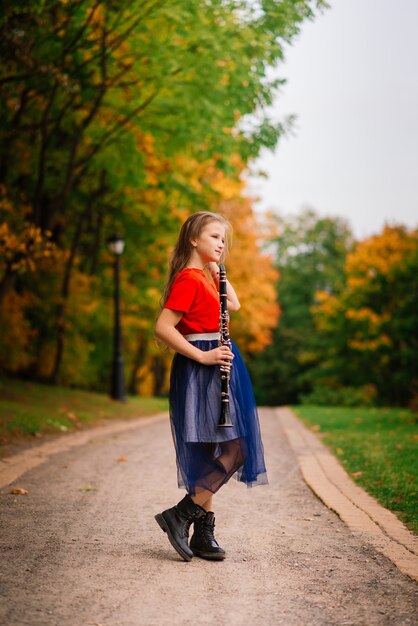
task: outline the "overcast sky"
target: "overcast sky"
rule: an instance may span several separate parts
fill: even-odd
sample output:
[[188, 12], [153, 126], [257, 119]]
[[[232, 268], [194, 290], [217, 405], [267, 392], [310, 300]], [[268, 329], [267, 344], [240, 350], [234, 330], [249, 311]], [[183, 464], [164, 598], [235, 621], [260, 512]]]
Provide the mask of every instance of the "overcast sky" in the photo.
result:
[[259, 209], [273, 209], [282, 214], [293, 214], [308, 204], [322, 215], [339, 215], [348, 219], [358, 239], [380, 231], [385, 221], [400, 222], [413, 227], [418, 226], [418, 0], [330, 0], [331, 8], [303, 25], [300, 34], [286, 50], [286, 60], [278, 67], [278, 75], [288, 81], [281, 89], [271, 112], [273, 119], [280, 120], [293, 112], [297, 117], [294, 134], [280, 141], [275, 154], [264, 152], [255, 167], [268, 173], [270, 180], [254, 179], [249, 190], [260, 197]]

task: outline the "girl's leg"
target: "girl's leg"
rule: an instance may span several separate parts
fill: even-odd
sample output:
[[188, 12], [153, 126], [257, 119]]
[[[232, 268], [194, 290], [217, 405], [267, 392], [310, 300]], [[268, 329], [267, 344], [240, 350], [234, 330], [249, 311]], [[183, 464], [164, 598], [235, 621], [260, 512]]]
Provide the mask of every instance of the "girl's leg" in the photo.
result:
[[217, 461], [221, 463], [224, 468], [228, 478], [238, 470], [244, 464], [245, 450], [245, 441], [242, 439], [235, 439], [220, 444], [221, 454], [217, 457]]
[[212, 500], [213, 496], [212, 492], [206, 490], [202, 490], [202, 491], [191, 497], [194, 503], [199, 505], [207, 511], [212, 511]]
[[[193, 503], [201, 507], [206, 511], [206, 515], [196, 520], [194, 524], [194, 532], [190, 542], [190, 547], [194, 554], [203, 558], [213, 560], [221, 560], [225, 558], [225, 551], [219, 545], [214, 536], [215, 518], [212, 508], [213, 492], [197, 486], [195, 495], [191, 496]], [[210, 485], [216, 491], [243, 465], [245, 456], [245, 441], [241, 439], [230, 440], [219, 444], [221, 455], [214, 457], [217, 445], [213, 444], [202, 444], [200, 449], [205, 451], [210, 459], [208, 467], [212, 466], [208, 474], [203, 474], [206, 484]], [[212, 468], [215, 460], [216, 467]]]
[[170, 508], [155, 516], [157, 522], [163, 531], [167, 533], [170, 542], [175, 549], [182, 557], [186, 561], [190, 561], [194, 554], [188, 543], [189, 529], [192, 523], [196, 523], [199, 518], [205, 518], [208, 514], [204, 509], [192, 501], [191, 497], [187, 494], [178, 504]]
[[203, 508], [207, 511], [213, 511], [213, 507], [212, 509], [213, 503], [213, 495], [210, 491], [210, 494], [207, 500], [202, 505]]
[[[212, 510], [212, 496], [244, 463], [246, 455], [245, 441], [242, 437], [233, 440], [222, 442], [219, 444], [201, 444], [194, 453], [197, 469], [196, 474], [200, 474], [199, 484], [195, 485], [195, 495], [191, 496], [194, 503], [202, 507], [207, 511]], [[220, 449], [221, 454], [215, 458], [216, 448]], [[209, 489], [204, 487], [209, 486]]]
[[[200, 443], [194, 453], [196, 464], [199, 468], [200, 472], [196, 469], [196, 474], [201, 472], [204, 474], [204, 470], [202, 471], [201, 464], [207, 464], [210, 476], [210, 469], [213, 464], [217, 447], [217, 443]], [[207, 511], [211, 511], [213, 493], [207, 489], [206, 490], [203, 485], [195, 487], [195, 494], [191, 497], [194, 503], [202, 507]]]
[[226, 555], [225, 551], [218, 543], [214, 536], [215, 522], [215, 516], [212, 510], [212, 502], [213, 494], [209, 491], [202, 491], [197, 495], [192, 497], [193, 502], [200, 505], [207, 513], [200, 518], [195, 520], [193, 534], [190, 541], [190, 548], [195, 555], [210, 560], [223, 560]]

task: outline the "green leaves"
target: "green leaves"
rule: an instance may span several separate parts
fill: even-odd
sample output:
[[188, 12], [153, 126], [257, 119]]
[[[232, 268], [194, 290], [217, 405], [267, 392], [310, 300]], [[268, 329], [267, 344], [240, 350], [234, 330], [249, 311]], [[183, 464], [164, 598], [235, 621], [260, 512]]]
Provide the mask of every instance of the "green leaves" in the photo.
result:
[[319, 218], [313, 211], [306, 211], [292, 220], [279, 222], [280, 234], [276, 241], [277, 261], [281, 277], [278, 286], [278, 296], [282, 314], [272, 345], [254, 359], [252, 370], [260, 403], [280, 404], [301, 401], [314, 404], [371, 405], [378, 403], [415, 406], [417, 394], [415, 367], [418, 357], [416, 301], [418, 266], [418, 234], [401, 226], [385, 226], [381, 233], [362, 241], [354, 242], [348, 227], [341, 219]]
[[[99, 0], [35, 1], [17, 3], [6, 0], [0, 20], [0, 191], [12, 208], [0, 208], [0, 215], [20, 246], [16, 223], [22, 232], [33, 226], [43, 233], [49, 230], [60, 261], [37, 263], [33, 275], [16, 284], [14, 275], [0, 278], [3, 291], [26, 293], [8, 304], [7, 311], [16, 311], [16, 334], [22, 333], [23, 340], [13, 345], [30, 345], [29, 356], [21, 359], [35, 376], [57, 380], [61, 374], [68, 382], [102, 385], [107, 372], [105, 352], [97, 341], [110, 336], [109, 296], [112, 278], [104, 242], [110, 231], [118, 230], [126, 236], [123, 279], [127, 344], [140, 347], [149, 340], [165, 275], [168, 252], [181, 221], [193, 210], [216, 207], [221, 195], [216, 186], [217, 175], [238, 179], [246, 165], [257, 156], [262, 147], [272, 148], [290, 125], [289, 120], [276, 124], [268, 119], [267, 110], [280, 80], [271, 77], [268, 69], [282, 59], [283, 42], [291, 39], [301, 23], [320, 3], [298, 0], [252, 3], [235, 0], [119, 0], [110, 3]], [[132, 347], [126, 363], [139, 362]], [[23, 225], [15, 217], [24, 214]], [[22, 302], [33, 302], [25, 310]]]
[[315, 370], [322, 365], [324, 336], [316, 331], [312, 307], [316, 301], [316, 292], [321, 288], [333, 293], [340, 288], [344, 279], [344, 267], [346, 256], [352, 244], [352, 236], [348, 226], [343, 220], [336, 218], [321, 218], [313, 211], [308, 209], [291, 219], [278, 219], [279, 236], [275, 241], [276, 264], [280, 274], [278, 286], [278, 299], [282, 312], [278, 327], [275, 332], [272, 345], [268, 347], [265, 353], [256, 356], [251, 366], [259, 403], [278, 404], [296, 403], [302, 394], [310, 390]]

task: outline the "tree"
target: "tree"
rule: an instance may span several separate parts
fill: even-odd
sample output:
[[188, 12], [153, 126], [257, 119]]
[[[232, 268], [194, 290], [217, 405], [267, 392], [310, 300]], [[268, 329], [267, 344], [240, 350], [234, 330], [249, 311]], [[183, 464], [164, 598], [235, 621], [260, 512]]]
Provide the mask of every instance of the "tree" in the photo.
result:
[[[122, 230], [127, 240], [123, 280], [128, 296], [126, 315], [128, 338], [134, 337], [136, 358], [127, 360], [138, 372], [151, 322], [144, 318], [154, 313], [167, 259], [162, 256], [184, 216], [197, 208], [216, 206], [218, 195], [204, 174], [208, 167], [235, 178], [263, 146], [272, 147], [289, 124], [273, 124], [265, 114], [278, 82], [271, 79], [268, 69], [281, 59], [283, 42], [291, 42], [303, 20], [314, 18], [314, 9], [326, 6], [324, 1], [284, 0], [280, 3], [267, 1], [254, 5], [243, 0], [140, 0], [108, 2], [97, 0], [48, 0], [17, 3], [5, 0], [0, 19], [0, 115], [0, 218], [7, 228], [7, 259], [12, 260], [10, 242], [23, 246], [30, 231], [41, 237], [45, 251], [51, 243], [57, 256], [45, 259], [27, 249], [25, 254], [32, 273], [22, 273], [14, 261], [2, 266], [1, 284], [4, 310], [9, 310], [14, 294], [26, 291], [35, 297], [17, 301], [25, 304], [22, 326], [32, 338], [25, 368], [20, 374], [79, 384], [100, 384], [106, 368], [97, 338], [107, 336], [105, 296], [109, 293], [111, 279], [103, 241], [112, 229]], [[92, 323], [88, 297], [97, 317], [98, 325]], [[241, 161], [238, 170], [234, 165], [234, 155]]]
[[311, 389], [312, 381], [311, 375], [320, 360], [320, 347], [322, 339], [316, 332], [311, 308], [315, 302], [315, 294], [320, 288], [330, 294], [338, 292], [343, 283], [345, 257], [352, 244], [352, 235], [346, 222], [339, 218], [321, 218], [312, 210], [307, 209], [292, 219], [278, 218], [280, 234], [272, 243], [276, 259], [276, 264], [280, 277], [277, 287], [281, 313], [279, 325], [275, 331], [272, 344], [262, 353], [254, 356], [250, 367], [254, 382], [258, 403], [273, 405], [298, 402], [301, 393], [306, 393]]
[[417, 367], [418, 363], [418, 326], [417, 305], [418, 283], [418, 230], [409, 230], [403, 226], [390, 226], [386, 225], [380, 233], [358, 243], [346, 259], [344, 285], [339, 293], [331, 294], [321, 291], [317, 295], [317, 304], [314, 309], [316, 328], [326, 339], [322, 363], [316, 373], [318, 379], [329, 385], [350, 385], [357, 387], [367, 384], [376, 390], [378, 402], [396, 405], [404, 405], [413, 400], [418, 393]]

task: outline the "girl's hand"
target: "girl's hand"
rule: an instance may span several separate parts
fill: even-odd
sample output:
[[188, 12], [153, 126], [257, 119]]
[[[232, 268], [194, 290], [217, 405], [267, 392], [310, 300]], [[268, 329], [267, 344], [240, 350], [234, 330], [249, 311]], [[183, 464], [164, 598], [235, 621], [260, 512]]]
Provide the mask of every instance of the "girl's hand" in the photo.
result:
[[219, 278], [219, 268], [216, 262], [209, 262], [207, 265], [207, 267], [213, 279], [215, 279]]
[[216, 348], [209, 351], [202, 351], [202, 355], [199, 362], [204, 365], [221, 365], [229, 367], [231, 366], [234, 356], [231, 350], [226, 346], [220, 346]]

